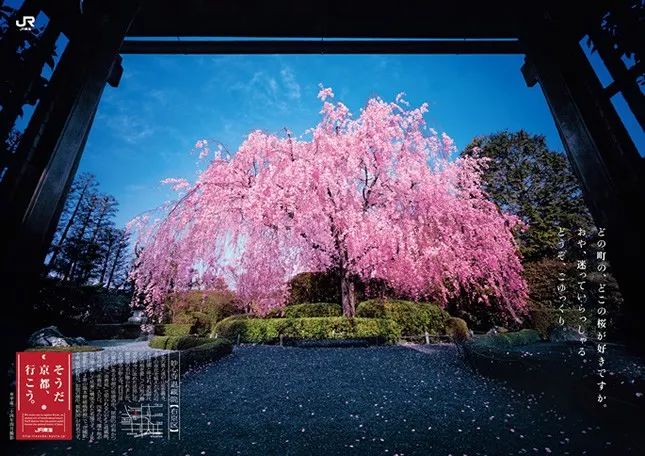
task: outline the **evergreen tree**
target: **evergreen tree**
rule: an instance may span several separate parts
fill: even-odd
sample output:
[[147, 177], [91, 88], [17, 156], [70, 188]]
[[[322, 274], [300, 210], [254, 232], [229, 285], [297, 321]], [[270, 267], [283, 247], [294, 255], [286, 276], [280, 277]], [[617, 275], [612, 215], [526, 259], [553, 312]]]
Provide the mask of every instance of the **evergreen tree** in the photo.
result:
[[504, 131], [489, 135], [477, 137], [467, 146], [462, 155], [490, 158], [487, 168], [482, 175], [485, 190], [502, 211], [513, 214], [521, 218], [529, 227], [525, 232], [517, 231], [516, 234], [524, 260], [533, 260], [555, 256], [558, 226], [570, 230], [585, 229], [589, 234], [594, 224], [582, 197], [582, 191], [565, 155], [549, 149], [543, 135], [534, 135], [521, 130], [516, 132]]

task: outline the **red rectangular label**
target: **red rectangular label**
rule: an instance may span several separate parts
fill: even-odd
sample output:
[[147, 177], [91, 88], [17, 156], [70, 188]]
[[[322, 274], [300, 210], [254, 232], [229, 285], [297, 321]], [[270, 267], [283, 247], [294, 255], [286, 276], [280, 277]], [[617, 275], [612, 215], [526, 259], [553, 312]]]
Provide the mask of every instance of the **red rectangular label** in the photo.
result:
[[71, 352], [18, 352], [16, 362], [16, 440], [72, 440], [72, 385]]

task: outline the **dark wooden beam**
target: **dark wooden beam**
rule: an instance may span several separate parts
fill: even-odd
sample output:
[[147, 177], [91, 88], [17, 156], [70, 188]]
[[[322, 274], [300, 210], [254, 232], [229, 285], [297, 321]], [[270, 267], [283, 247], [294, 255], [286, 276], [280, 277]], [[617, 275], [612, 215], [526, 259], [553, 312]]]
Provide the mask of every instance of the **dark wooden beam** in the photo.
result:
[[[17, 118], [21, 115], [23, 106], [27, 103], [28, 98], [37, 98], [31, 96], [33, 90], [48, 59], [53, 57], [56, 40], [60, 33], [56, 25], [50, 22], [35, 46], [25, 51], [25, 60], [23, 64], [15, 62], [7, 64], [13, 66], [15, 80], [2, 82], [11, 85], [12, 91], [11, 98], [4, 104], [0, 113], [0, 141], [6, 139], [12, 130]], [[5, 164], [12, 157], [6, 156], [7, 151], [3, 151], [3, 155], [0, 159], [0, 164]]]
[[643, 175], [643, 161], [603, 89], [577, 39], [566, 32], [566, 27], [553, 21], [548, 14], [541, 13], [525, 18], [523, 41], [527, 51], [527, 61], [523, 72], [532, 83], [533, 77], [539, 82], [554, 118], [568, 156], [581, 183], [586, 200], [597, 226], [606, 228], [608, 241], [607, 250], [610, 262], [625, 302], [623, 310], [629, 338], [635, 348], [642, 342], [642, 326], [645, 322], [645, 308], [641, 304], [642, 267], [645, 257], [641, 215], [645, 202]]
[[126, 40], [121, 48], [121, 53], [138, 54], [521, 54], [522, 50], [520, 43], [516, 40], [342, 40], [327, 41], [319, 40], [232, 40], [220, 41], [186, 40], [182, 41], [170, 40], [161, 41], [143, 40]]
[[627, 67], [616, 50], [612, 45], [612, 38], [603, 30], [598, 29], [590, 35], [594, 46], [599, 54], [610, 73], [614, 81], [611, 85], [611, 96], [619, 92], [623, 94], [624, 98], [632, 112], [643, 129], [645, 126], [645, 96], [641, 91], [636, 79], [638, 67], [633, 66], [631, 71]]
[[15, 356], [15, 352], [24, 343], [31, 320], [30, 314], [37, 290], [37, 285], [46, 252], [55, 228], [68, 190], [79, 162], [105, 84], [112, 73], [120, 45], [137, 8], [137, 1], [121, 0], [107, 3], [93, 2], [86, 12], [76, 38], [70, 41], [53, 74], [47, 94], [40, 100], [17, 151], [26, 158], [20, 167], [11, 168], [0, 185], [0, 211], [3, 217], [4, 234], [0, 241], [0, 288], [4, 292], [3, 303], [13, 309], [15, 320], [4, 336], [10, 341], [3, 347], [3, 355]]

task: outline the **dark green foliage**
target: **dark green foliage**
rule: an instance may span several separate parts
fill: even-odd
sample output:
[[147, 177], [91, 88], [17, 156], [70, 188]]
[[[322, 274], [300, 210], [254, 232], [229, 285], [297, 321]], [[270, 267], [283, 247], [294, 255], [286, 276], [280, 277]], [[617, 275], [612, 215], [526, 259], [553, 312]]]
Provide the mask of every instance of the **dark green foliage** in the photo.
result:
[[462, 343], [469, 339], [470, 335], [467, 324], [462, 318], [451, 317], [446, 320], [446, 332], [451, 338], [454, 342], [458, 343]]
[[342, 309], [340, 304], [330, 303], [303, 303], [305, 304], [300, 304], [289, 306], [284, 309], [284, 316], [288, 318], [317, 317], [342, 316]]
[[361, 318], [350, 319], [342, 317], [320, 317], [318, 318], [260, 319], [225, 320], [217, 324], [215, 331], [218, 335], [235, 341], [239, 338], [240, 342], [251, 343], [275, 343], [279, 341], [281, 335], [286, 338], [303, 340], [310, 339], [350, 339], [371, 338], [378, 339], [386, 343], [395, 343], [400, 338], [400, 329], [396, 323], [390, 320], [383, 319]]
[[435, 335], [445, 334], [446, 327], [445, 326], [449, 315], [436, 304], [428, 303], [417, 303], [409, 301], [395, 300], [382, 300], [377, 299], [361, 302], [357, 308], [357, 316], [371, 318], [385, 318], [393, 320], [400, 326], [402, 335], [407, 336], [414, 336], [423, 335], [426, 331], [430, 334]]
[[536, 343], [541, 341], [541, 337], [537, 331], [532, 329], [523, 329], [519, 331], [495, 334], [489, 334], [476, 337], [471, 340], [476, 346], [497, 349], [502, 349], [531, 344]]
[[292, 305], [315, 302], [326, 302], [341, 303], [340, 276], [335, 270], [325, 272], [305, 272], [298, 274], [291, 279], [289, 283], [289, 293], [287, 301], [287, 306]]
[[486, 136], [476, 137], [464, 150], [463, 155], [473, 155], [473, 148], [479, 148], [478, 156], [491, 158], [482, 176], [485, 190], [496, 204], [505, 212], [516, 215], [528, 224], [528, 231], [516, 233], [522, 255], [527, 259], [550, 257], [554, 256], [557, 239], [557, 223], [564, 228], [573, 230], [583, 228], [590, 232], [593, 225], [592, 220], [582, 198], [582, 191], [565, 155], [548, 149], [543, 135], [532, 135], [523, 130], [516, 132], [504, 131]]
[[186, 336], [191, 334], [192, 325], [188, 324], [160, 324], [155, 326], [154, 331], [155, 335], [164, 336]]
[[81, 327], [75, 332], [70, 334], [78, 335], [88, 339], [136, 339], [142, 335], [141, 325], [137, 324], [98, 324], [96, 325], [86, 325]]
[[240, 310], [236, 302], [234, 293], [223, 286], [215, 290], [201, 291], [196, 290], [174, 294], [167, 299], [166, 304], [166, 309], [171, 322], [177, 324], [188, 324], [192, 326], [191, 332], [200, 335], [205, 335], [209, 334], [214, 324], [223, 319], [239, 312]]
[[[287, 299], [287, 306], [310, 303], [327, 302], [340, 304], [341, 300], [341, 291], [340, 287], [341, 281], [339, 273], [336, 270], [332, 269], [324, 272], [307, 272], [301, 273], [293, 277], [289, 284], [289, 293]], [[362, 281], [355, 277], [353, 278], [357, 302], [367, 299], [380, 298], [387, 296], [405, 298], [405, 296], [400, 296], [381, 279], [371, 279], [366, 281]]]
[[[579, 286], [577, 272], [573, 263], [563, 263], [555, 259], [544, 259], [539, 261], [527, 262], [524, 266], [524, 274], [529, 290], [529, 317], [528, 322], [544, 337], [548, 336], [552, 328], [561, 324], [577, 329], [580, 324], [586, 330], [593, 330], [592, 319], [588, 317], [587, 322], [581, 321], [579, 312], [576, 305], [569, 303], [560, 312], [557, 286], [562, 283], [566, 288], [566, 293], [571, 299]], [[608, 310], [607, 320], [607, 329], [609, 334], [616, 335], [620, 330], [617, 326], [622, 299], [616, 282], [612, 275], [603, 277], [601, 273], [592, 270], [587, 273], [586, 294], [589, 302], [595, 303], [599, 300], [598, 289], [600, 283], [605, 283], [605, 306]], [[557, 276], [564, 273], [564, 281], [560, 282]], [[565, 323], [557, 321], [561, 317]]]
[[154, 336], [149, 342], [149, 347], [154, 348], [172, 350], [184, 350], [206, 344], [213, 341], [209, 338], [193, 336]]
[[208, 343], [187, 349], [182, 352], [181, 357], [182, 368], [185, 369], [193, 367], [215, 361], [231, 353], [233, 349], [232, 344], [229, 340], [222, 338], [210, 339]]
[[561, 311], [543, 306], [532, 305], [529, 314], [531, 325], [540, 335], [544, 339], [549, 337], [553, 329], [559, 326], [566, 326], [578, 330], [580, 325], [587, 332], [593, 329], [593, 323], [591, 317], [585, 322], [581, 320], [581, 313], [576, 309], [568, 309]]
[[119, 290], [110, 290], [94, 286], [80, 286], [51, 279], [42, 279], [40, 287], [38, 297], [33, 308], [33, 313], [28, 320], [36, 327], [40, 327], [54, 325], [59, 327], [63, 333], [73, 334], [86, 329], [88, 325], [126, 322], [132, 311], [130, 305], [131, 293]]
[[64, 281], [68, 281], [80, 285], [91, 283], [96, 283], [106, 288], [122, 288], [127, 282], [130, 265], [129, 252], [129, 232], [124, 229], [118, 229], [114, 223], [118, 204], [113, 196], [100, 193], [95, 176], [85, 173], [76, 178], [66, 200], [50, 250], [47, 265], [48, 274]]

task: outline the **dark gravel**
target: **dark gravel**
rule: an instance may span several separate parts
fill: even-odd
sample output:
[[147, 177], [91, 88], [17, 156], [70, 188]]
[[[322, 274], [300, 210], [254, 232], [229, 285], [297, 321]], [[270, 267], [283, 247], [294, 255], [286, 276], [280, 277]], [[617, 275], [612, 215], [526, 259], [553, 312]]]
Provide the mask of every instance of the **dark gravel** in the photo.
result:
[[[432, 346], [424, 353], [404, 347], [344, 348], [288, 348], [264, 346], [236, 347], [232, 355], [218, 362], [188, 373], [182, 381], [182, 441], [168, 442], [139, 439], [91, 444], [83, 442], [13, 443], [9, 454], [58, 455], [148, 454], [163, 455], [440, 455], [618, 455], [641, 454], [621, 431], [611, 430], [563, 403], [556, 406], [539, 394], [519, 392], [498, 381], [479, 377], [463, 365], [452, 346]], [[544, 381], [549, 382], [549, 373], [544, 372]]]

